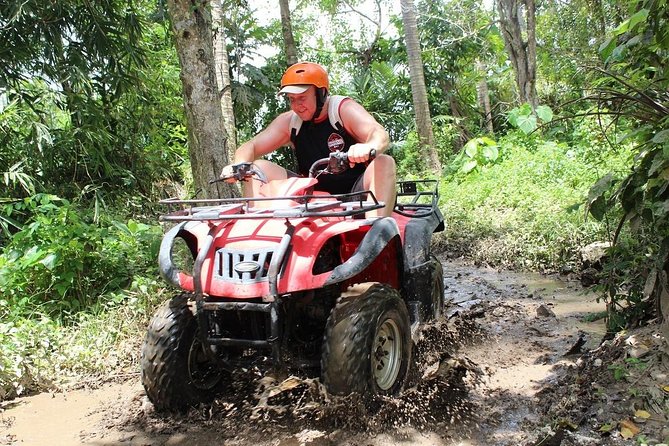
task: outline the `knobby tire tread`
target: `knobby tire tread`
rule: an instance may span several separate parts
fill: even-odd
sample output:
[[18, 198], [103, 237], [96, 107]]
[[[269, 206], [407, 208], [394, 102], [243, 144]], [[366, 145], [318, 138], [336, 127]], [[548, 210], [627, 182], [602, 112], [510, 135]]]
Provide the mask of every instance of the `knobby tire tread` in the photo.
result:
[[159, 411], [181, 411], [198, 403], [211, 401], [215, 395], [215, 390], [205, 391], [194, 386], [189, 373], [188, 355], [198, 329], [197, 321], [188, 305], [189, 293], [184, 293], [176, 296], [162, 305], [153, 317], [149, 325], [141, 353], [142, 383], [150, 400]]
[[[328, 320], [324, 337], [321, 365], [324, 384], [330, 393], [345, 395], [351, 393], [367, 394], [372, 393], [396, 394], [401, 388], [405, 380], [411, 353], [411, 342], [408, 322], [409, 318], [407, 308], [396, 289], [381, 284], [374, 284], [361, 295], [345, 295], [340, 297]], [[390, 315], [396, 319], [404, 337], [403, 344], [402, 366], [396, 382], [388, 392], [383, 392], [374, 385], [371, 367], [372, 346], [378, 322], [385, 315]]]
[[435, 268], [434, 274], [432, 279], [434, 282], [433, 286], [437, 287], [432, 292], [436, 292], [438, 301], [437, 302], [437, 308], [435, 308], [433, 295], [433, 304], [431, 310], [431, 319], [436, 319], [438, 315], [439, 317], [443, 316], [445, 310], [444, 293], [443, 272], [443, 268], [441, 263], [434, 254], [430, 254], [430, 259], [433, 264]]

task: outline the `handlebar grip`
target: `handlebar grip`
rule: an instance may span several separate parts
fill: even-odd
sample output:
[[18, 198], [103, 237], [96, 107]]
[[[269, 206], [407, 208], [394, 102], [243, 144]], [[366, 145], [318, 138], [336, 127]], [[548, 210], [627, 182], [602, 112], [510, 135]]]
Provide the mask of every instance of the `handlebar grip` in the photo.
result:
[[209, 185], [218, 182], [228, 182], [228, 180], [232, 179], [236, 182], [240, 181], [244, 181], [248, 178], [253, 176], [257, 176], [261, 181], [266, 182], [266, 177], [263, 172], [253, 168], [254, 166], [252, 162], [243, 162], [231, 165], [232, 169], [232, 174], [230, 175], [220, 177], [209, 181]]

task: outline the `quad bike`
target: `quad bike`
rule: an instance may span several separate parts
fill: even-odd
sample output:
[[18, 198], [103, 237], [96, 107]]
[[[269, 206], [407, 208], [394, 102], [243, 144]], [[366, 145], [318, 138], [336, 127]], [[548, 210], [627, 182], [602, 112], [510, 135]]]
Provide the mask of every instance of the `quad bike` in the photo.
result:
[[313, 164], [309, 177], [266, 182], [263, 173], [250, 163], [235, 165], [235, 180], [261, 179], [266, 196], [209, 200], [163, 200], [172, 209], [160, 219], [174, 225], [163, 238], [159, 256], [161, 275], [182, 291], [159, 309], [150, 322], [141, 353], [142, 383], [150, 400], [158, 410], [180, 410], [211, 400], [227, 385], [232, 372], [256, 367], [260, 370], [278, 366], [319, 373], [323, 384], [331, 394], [395, 395], [403, 388], [411, 363], [412, 344], [422, 323], [439, 317], [443, 309], [443, 284], [441, 263], [430, 253], [431, 234], [443, 230], [443, 218], [437, 206], [437, 181], [429, 180], [398, 182], [398, 196], [392, 217], [366, 217], [365, 213], [385, 206], [369, 191], [335, 195], [314, 191], [318, 175], [339, 173], [349, 166], [345, 153], [337, 152]]

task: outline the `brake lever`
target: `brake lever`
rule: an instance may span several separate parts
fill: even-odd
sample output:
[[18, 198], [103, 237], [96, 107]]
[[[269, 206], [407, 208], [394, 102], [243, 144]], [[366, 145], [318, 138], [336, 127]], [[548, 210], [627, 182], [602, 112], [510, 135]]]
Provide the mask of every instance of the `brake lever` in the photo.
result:
[[268, 183], [268, 179], [264, 172], [259, 169], [251, 169], [249, 172], [249, 177], [255, 175], [259, 181], [263, 183], [263, 184], [267, 184]]

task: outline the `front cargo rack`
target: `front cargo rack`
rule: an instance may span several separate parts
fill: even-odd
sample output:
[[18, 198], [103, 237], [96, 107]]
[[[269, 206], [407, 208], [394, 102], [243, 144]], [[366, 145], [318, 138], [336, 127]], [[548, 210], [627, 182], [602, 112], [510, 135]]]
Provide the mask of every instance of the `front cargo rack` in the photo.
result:
[[170, 210], [167, 214], [160, 216], [160, 221], [173, 221], [177, 222], [188, 221], [228, 220], [251, 219], [282, 218], [325, 217], [345, 217], [361, 215], [369, 211], [381, 208], [385, 206], [384, 202], [379, 202], [371, 191], [366, 191], [328, 195], [308, 195], [273, 197], [227, 198], [219, 199], [183, 199], [172, 198], [161, 200], [160, 204], [167, 205]]

